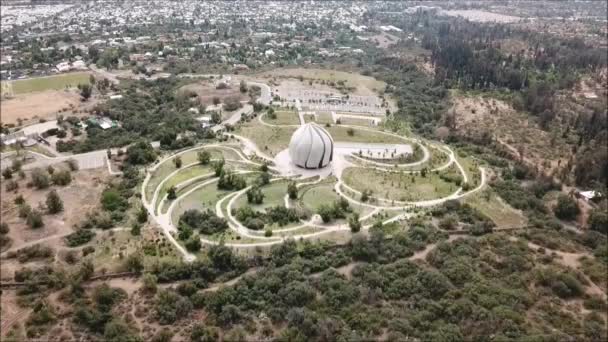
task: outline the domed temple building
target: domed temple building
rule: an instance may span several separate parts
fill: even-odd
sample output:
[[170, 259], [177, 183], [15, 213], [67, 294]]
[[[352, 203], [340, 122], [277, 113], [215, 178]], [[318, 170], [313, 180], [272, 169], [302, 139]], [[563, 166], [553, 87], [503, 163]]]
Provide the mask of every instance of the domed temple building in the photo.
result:
[[298, 128], [292, 135], [289, 146], [289, 154], [293, 164], [299, 167], [309, 169], [318, 169], [327, 166], [333, 159], [334, 142], [330, 134], [324, 128], [312, 123], [308, 123]]

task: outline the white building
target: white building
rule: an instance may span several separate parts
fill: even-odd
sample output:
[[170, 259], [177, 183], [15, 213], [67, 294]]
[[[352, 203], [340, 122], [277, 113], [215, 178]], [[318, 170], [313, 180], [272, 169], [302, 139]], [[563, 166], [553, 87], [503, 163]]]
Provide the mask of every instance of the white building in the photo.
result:
[[291, 160], [296, 166], [308, 169], [316, 169], [326, 167], [333, 159], [334, 142], [330, 134], [324, 128], [312, 123], [308, 123], [298, 128], [292, 135], [289, 146], [289, 153]]

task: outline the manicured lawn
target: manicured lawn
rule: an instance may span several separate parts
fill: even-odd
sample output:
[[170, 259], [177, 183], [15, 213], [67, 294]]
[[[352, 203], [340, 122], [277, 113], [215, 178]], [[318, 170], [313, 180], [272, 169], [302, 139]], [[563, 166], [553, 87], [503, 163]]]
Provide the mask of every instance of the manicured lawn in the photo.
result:
[[[202, 166], [204, 165], [196, 165], [191, 167], [181, 169], [180, 171], [168, 179], [163, 185], [160, 190], [155, 207], [159, 205], [161, 200], [163, 199], [169, 189], [170, 188], [192, 178], [208, 174], [213, 172], [211, 165]], [[170, 204], [170, 201], [166, 202]]]
[[275, 110], [276, 119], [270, 119], [266, 113], [262, 118], [262, 120], [270, 124], [279, 125], [296, 125], [300, 124], [298, 114], [294, 111], [285, 110]]
[[287, 193], [287, 189], [288, 181], [276, 181], [265, 186], [261, 188], [264, 195], [264, 199], [262, 204], [256, 205], [248, 203], [246, 194], [244, 194], [238, 198], [233, 206], [234, 209], [236, 209], [246, 205], [250, 205], [254, 210], [261, 211], [266, 209], [266, 208], [279, 205], [284, 206], [284, 197]]
[[341, 142], [354, 142], [377, 143], [399, 143], [403, 144], [408, 142], [406, 140], [390, 135], [377, 132], [353, 128], [354, 132], [352, 136], [348, 134], [348, 128], [338, 125], [333, 125], [330, 127], [324, 127], [331, 135], [334, 141]]
[[371, 120], [354, 118], [346, 117], [342, 117], [339, 119], [341, 124], [346, 125], [364, 126], [367, 127], [374, 129], [378, 128], [378, 126], [374, 125], [372, 121]]
[[[447, 196], [458, 190], [459, 186], [441, 179], [438, 174], [434, 172], [429, 172], [424, 178], [419, 174], [393, 173], [364, 168], [352, 167], [343, 171], [343, 181], [349, 186], [359, 191], [367, 190], [371, 190], [374, 197], [382, 197], [390, 200], [407, 201], [415, 201], [435, 199]], [[448, 173], [457, 174], [458, 171], [457, 172], [454, 165], [441, 173]]]
[[[340, 199], [340, 197], [334, 190], [335, 183], [322, 183], [309, 187], [300, 191], [300, 204], [314, 213], [316, 213], [321, 205], [331, 205], [336, 201]], [[350, 203], [350, 207], [361, 216], [369, 213], [372, 209], [368, 207], [352, 203]]]
[[51, 76], [11, 81], [14, 94], [20, 94], [32, 92], [38, 92], [48, 90], [61, 90], [67, 88], [75, 88], [79, 84], [88, 84], [90, 75], [88, 72], [79, 72], [75, 73], [70, 73]]
[[[172, 172], [176, 170], [176, 168], [173, 162], [175, 157], [172, 157], [161, 164], [152, 174], [146, 188], [146, 200], [150, 201], [157, 186]], [[236, 153], [230, 150], [215, 148], [210, 148], [206, 149], [211, 153], [211, 158], [216, 159], [222, 157], [232, 159], [240, 159]], [[182, 165], [185, 166], [189, 164], [197, 162], [197, 153], [203, 150], [202, 147], [179, 155], [182, 160]]]
[[198, 189], [179, 201], [171, 214], [171, 218], [174, 225], [177, 225], [179, 218], [184, 211], [191, 209], [205, 210], [208, 209], [215, 211], [215, 205], [218, 200], [229, 193], [229, 191], [221, 190], [217, 189], [217, 182], [215, 182]]
[[288, 147], [292, 135], [296, 128], [297, 127], [271, 127], [265, 126], [258, 122], [258, 120], [253, 120], [240, 126], [240, 127], [235, 133], [250, 139], [257, 145], [260, 150], [272, 156], [274, 156]]

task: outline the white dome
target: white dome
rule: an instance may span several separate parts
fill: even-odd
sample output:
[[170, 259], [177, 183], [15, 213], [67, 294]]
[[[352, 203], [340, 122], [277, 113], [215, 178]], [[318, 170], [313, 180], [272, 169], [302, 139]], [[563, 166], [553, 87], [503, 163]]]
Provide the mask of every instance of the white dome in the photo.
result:
[[324, 129], [316, 124], [308, 123], [298, 128], [293, 134], [289, 146], [289, 154], [293, 163], [301, 168], [314, 169], [321, 168], [326, 166], [333, 160], [333, 149], [334, 145], [333, 140], [328, 132]]

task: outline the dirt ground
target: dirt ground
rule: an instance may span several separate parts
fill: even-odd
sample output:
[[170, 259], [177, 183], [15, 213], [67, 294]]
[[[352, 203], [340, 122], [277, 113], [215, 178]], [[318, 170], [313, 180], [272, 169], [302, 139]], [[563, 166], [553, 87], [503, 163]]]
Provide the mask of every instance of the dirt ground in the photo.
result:
[[67, 109], [72, 106], [75, 107], [80, 104], [80, 97], [76, 91], [64, 91], [50, 90], [42, 92], [15, 95], [13, 98], [0, 100], [1, 122], [5, 124], [12, 123], [17, 123], [17, 119], [23, 119], [25, 124], [29, 121], [37, 121], [36, 119], [52, 117], [54, 119], [56, 113], [63, 109]]
[[354, 88], [353, 95], [370, 96], [377, 95], [379, 91], [384, 90], [386, 84], [372, 77], [364, 76], [360, 74], [334, 70], [299, 68], [282, 68], [263, 73], [256, 76], [268, 79], [281, 79], [303, 77], [306, 82], [313, 79], [315, 90], [320, 81], [333, 82], [344, 81], [346, 86]]
[[[1, 197], [0, 210], [3, 221], [9, 225], [10, 231], [8, 235], [12, 239], [11, 250], [32, 244], [39, 240], [46, 242], [52, 247], [58, 244], [63, 244], [61, 237], [72, 232], [74, 224], [81, 222], [87, 212], [99, 204], [99, 199], [104, 188], [104, 182], [108, 178], [107, 169], [84, 170], [71, 173], [73, 178], [71, 184], [65, 187], [53, 186], [44, 190], [37, 190], [25, 187], [29, 180], [29, 173], [25, 180], [18, 180], [19, 188], [18, 193], [6, 192], [3, 180], [0, 192]], [[30, 229], [26, 224], [24, 219], [18, 217], [18, 209], [14, 202], [14, 200], [18, 194], [22, 195], [27, 203], [33, 208], [37, 208], [39, 203], [44, 203], [47, 193], [52, 189], [56, 189], [65, 206], [63, 212], [55, 215], [43, 215], [44, 227], [37, 229]]]
[[223, 102], [224, 98], [232, 96], [238, 96], [240, 101], [245, 101], [249, 100], [249, 96], [240, 92], [239, 87], [239, 81], [233, 79], [229, 87], [225, 89], [216, 89], [215, 85], [210, 81], [202, 81], [195, 83], [186, 85], [179, 89], [180, 92], [187, 91], [192, 91], [197, 94], [199, 102], [207, 106], [213, 105], [213, 98], [217, 97]]
[[523, 113], [517, 112], [508, 104], [500, 100], [485, 98], [478, 96], [452, 96], [453, 107], [447, 113], [455, 113], [456, 130], [465, 135], [478, 137], [485, 132], [489, 133], [493, 136], [504, 146], [515, 154], [522, 152], [525, 160], [541, 166], [544, 161], [549, 163], [545, 171], [550, 172], [558, 166], [558, 162], [561, 158], [562, 162], [567, 161], [572, 152], [569, 146], [560, 135], [553, 135], [549, 132], [541, 129]]
[[399, 41], [399, 37], [390, 34], [385, 32], [382, 32], [382, 33], [366, 38], [370, 41], [375, 43], [379, 47], [383, 49], [387, 49], [388, 48]]

